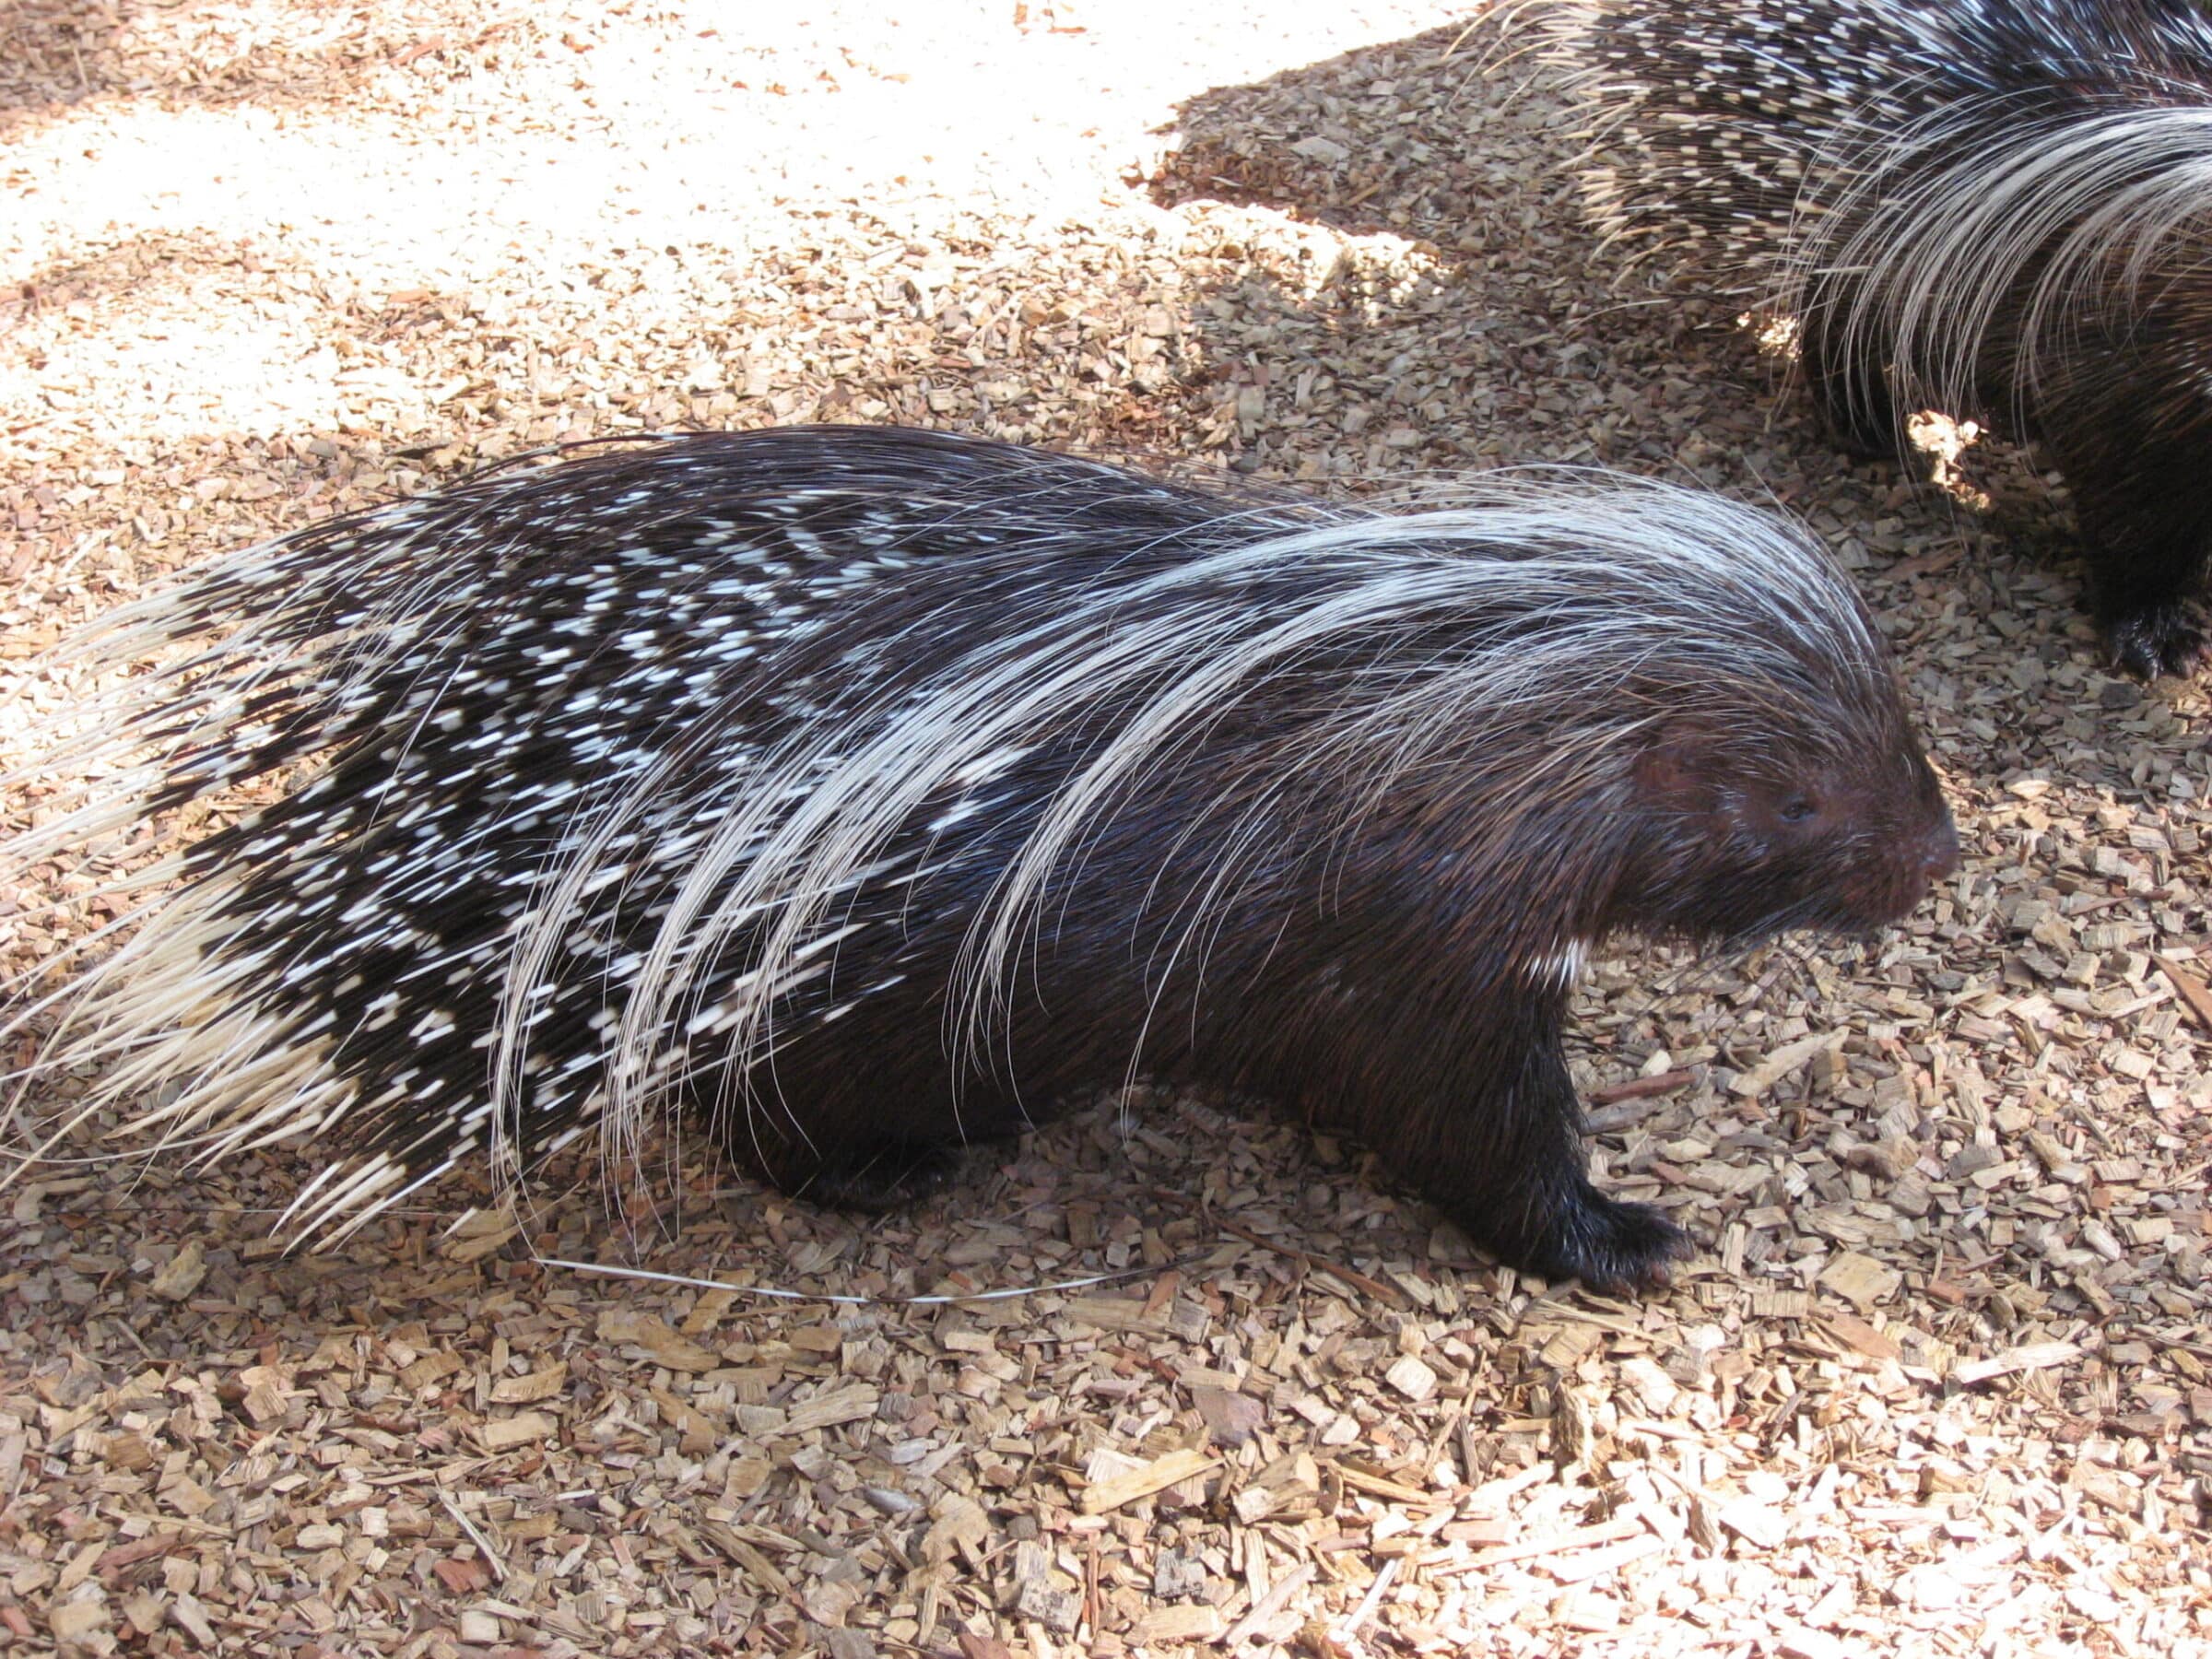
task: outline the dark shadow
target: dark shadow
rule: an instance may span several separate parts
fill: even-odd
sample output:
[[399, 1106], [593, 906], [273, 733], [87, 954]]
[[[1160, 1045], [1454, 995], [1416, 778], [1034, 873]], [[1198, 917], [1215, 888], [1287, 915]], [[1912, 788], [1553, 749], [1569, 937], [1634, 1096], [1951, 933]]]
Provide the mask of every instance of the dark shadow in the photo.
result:
[[1436, 239], [1460, 252], [1478, 253], [1489, 227], [1520, 192], [1488, 164], [1486, 133], [1528, 127], [1541, 120], [1543, 108], [1512, 110], [1494, 100], [1494, 78], [1462, 29], [1446, 28], [1288, 70], [1250, 86], [1211, 89], [1182, 103], [1172, 130], [1178, 144], [1147, 185], [1163, 207], [1204, 198], [1269, 207], [1356, 234], [1385, 231]]
[[[1325, 229], [1346, 241], [1324, 273], [1259, 254], [1192, 310], [1212, 377], [1243, 394], [1245, 466], [1313, 473], [1312, 443], [1332, 450], [1321, 471], [1351, 478], [1530, 462], [1609, 464], [1720, 483], [1689, 410], [1690, 393], [1720, 387], [1737, 409], [1764, 407], [1780, 376], [1732, 334], [1736, 306], [1670, 290], [1619, 268], [1580, 218], [1554, 103], [1530, 88], [1522, 65], [1487, 61], [1482, 44], [1450, 27], [1283, 72], [1253, 85], [1206, 91], [1180, 106], [1173, 149], [1145, 187], [1163, 207], [1212, 200]], [[1606, 388], [1600, 419], [1577, 426], [1567, 412], [1590, 407], [1594, 382]], [[1436, 436], [1473, 409], [1483, 417], [1472, 439]], [[1355, 365], [1355, 372], [1319, 377], [1308, 366], [1324, 360]], [[1802, 425], [1795, 409], [1782, 408], [1777, 424]]]

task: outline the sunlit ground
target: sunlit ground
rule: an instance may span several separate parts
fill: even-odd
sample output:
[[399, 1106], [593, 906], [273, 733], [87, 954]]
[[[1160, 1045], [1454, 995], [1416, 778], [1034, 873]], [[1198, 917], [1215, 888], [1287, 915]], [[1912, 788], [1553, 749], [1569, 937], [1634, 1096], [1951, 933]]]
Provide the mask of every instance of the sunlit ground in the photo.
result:
[[[91, 66], [109, 65], [119, 85], [87, 71], [81, 97], [18, 110], [0, 170], [0, 429], [57, 448], [73, 433], [111, 441], [229, 431], [261, 436], [394, 415], [419, 422], [452, 388], [413, 382], [375, 340], [358, 340], [359, 313], [411, 298], [464, 305], [484, 327], [682, 332], [712, 314], [704, 293], [764, 247], [804, 250], [811, 222], [864, 215], [888, 253], [902, 235], [977, 215], [1055, 222], [1124, 190], [1177, 97], [1435, 24], [1453, 9], [1441, 4], [1366, 7], [1357, 25], [1322, 6], [1287, 6], [1265, 32], [1162, 0], [1117, 0], [1111, 41], [1062, 6], [1009, 27], [1009, 6], [935, 2], [912, 6], [616, 7], [570, 19], [544, 7], [423, 8], [404, 29], [386, 12], [289, 5], [123, 8], [112, 29], [91, 29]], [[375, 61], [393, 38], [442, 42], [402, 64]], [[1153, 30], [1175, 50], [1133, 53], [1130, 38]], [[87, 55], [81, 44], [59, 67], [64, 89]]]

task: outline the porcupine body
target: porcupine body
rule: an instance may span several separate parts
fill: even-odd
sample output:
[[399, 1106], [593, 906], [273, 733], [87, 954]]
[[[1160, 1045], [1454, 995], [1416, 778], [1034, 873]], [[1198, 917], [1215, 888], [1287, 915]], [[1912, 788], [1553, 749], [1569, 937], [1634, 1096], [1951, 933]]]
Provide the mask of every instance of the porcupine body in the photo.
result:
[[2076, 501], [2095, 612], [2119, 661], [2137, 675], [2189, 671], [2204, 655], [2201, 601], [2212, 547], [2212, 20], [2188, 0], [1524, 0], [1506, 16], [1533, 22], [1571, 80], [1597, 142], [1583, 175], [1597, 222], [1619, 240], [1683, 260], [1712, 284], [1797, 318], [1801, 374], [1831, 433], [1862, 454], [1903, 448], [1900, 395], [2014, 421], [2065, 474]]
[[1291, 500], [1243, 505], [1098, 464], [919, 430], [816, 427], [629, 444], [325, 524], [231, 558], [118, 615], [82, 650], [120, 658], [164, 643], [183, 656], [85, 711], [101, 734], [51, 767], [99, 762], [97, 781], [10, 850], [15, 867], [277, 769], [316, 760], [273, 802], [186, 846], [136, 934], [62, 997], [53, 1063], [115, 1057], [88, 1110], [170, 1093], [133, 1124], [209, 1155], [311, 1131], [333, 1159], [289, 1219], [328, 1238], [466, 1158], [520, 1171], [594, 1124], [621, 1148], [649, 1109], [681, 1101], [731, 1152], [794, 1192], [869, 1204], [895, 1197], [962, 1140], [1013, 1132], [1057, 1097], [1141, 1073], [1262, 1093], [1365, 1139], [1509, 1263], [1617, 1286], [1660, 1277], [1682, 1236], [1654, 1213], [1594, 1190], [1560, 1045], [1567, 993], [1584, 952], [1617, 931], [1737, 942], [1794, 925], [1863, 929], [1902, 915], [1956, 853], [1949, 819], [1865, 611], [1818, 550], [1780, 521], [1692, 491], [1621, 480], [1498, 482], [1457, 510], [1392, 516]]

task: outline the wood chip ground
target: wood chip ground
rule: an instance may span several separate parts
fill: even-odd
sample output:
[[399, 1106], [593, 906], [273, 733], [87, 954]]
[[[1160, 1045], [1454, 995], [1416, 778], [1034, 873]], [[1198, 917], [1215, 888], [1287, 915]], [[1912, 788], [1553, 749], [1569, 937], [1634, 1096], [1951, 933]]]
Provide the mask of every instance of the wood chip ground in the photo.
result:
[[[1501, 1273], [1347, 1147], [1189, 1098], [1100, 1100], [1018, 1146], [981, 1150], [958, 1194], [870, 1226], [786, 1200], [672, 1147], [665, 1220], [629, 1235], [586, 1196], [443, 1235], [479, 1193], [459, 1181], [330, 1256], [286, 1256], [265, 1229], [314, 1156], [274, 1151], [216, 1172], [65, 1162], [0, 1194], [0, 1648], [18, 1652], [340, 1655], [995, 1654], [2185, 1654], [2207, 1652], [2212, 1394], [2203, 1172], [2212, 1159], [2206, 692], [2112, 678], [2081, 618], [2065, 493], [2029, 453], [1951, 429], [1936, 487], [1822, 444], [1731, 305], [1623, 268], [1581, 225], [1545, 94], [1454, 44], [1465, 15], [1430, 3], [587, 5], [578, 0], [14, 0], [0, 28], [0, 634], [12, 730], [66, 694], [31, 659], [63, 628], [198, 558], [568, 435], [816, 419], [901, 420], [1363, 491], [1512, 461], [1609, 462], [1802, 512], [1872, 595], [1959, 813], [1967, 864], [1911, 924], [1864, 948], [1805, 942], [1717, 965], [1624, 953], [1594, 971], [1579, 1024], [1605, 1182], [1678, 1213], [1705, 1248], [1670, 1293], [1626, 1305]], [[0, 895], [0, 949], [20, 969], [65, 937], [48, 874]], [[728, 1290], [593, 1277], [547, 1259], [628, 1262]], [[1000, 1300], [914, 1300], [1068, 1284]]]

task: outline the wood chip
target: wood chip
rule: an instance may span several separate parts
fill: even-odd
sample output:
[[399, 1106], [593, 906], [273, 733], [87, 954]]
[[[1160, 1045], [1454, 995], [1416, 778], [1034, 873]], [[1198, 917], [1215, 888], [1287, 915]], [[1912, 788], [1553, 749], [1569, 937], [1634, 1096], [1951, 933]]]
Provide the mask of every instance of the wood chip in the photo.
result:
[[1865, 1312], [1893, 1295], [1903, 1280], [1900, 1272], [1870, 1257], [1853, 1252], [1843, 1252], [1835, 1256], [1820, 1273], [1818, 1282], [1821, 1287], [1845, 1298]]
[[1435, 1393], [1439, 1380], [1436, 1372], [1415, 1356], [1406, 1355], [1397, 1359], [1385, 1373], [1385, 1381], [1401, 1394], [1417, 1404], [1427, 1399]]
[[2082, 1348], [2071, 1341], [2032, 1343], [2010, 1348], [1984, 1359], [1959, 1362], [1950, 1372], [1953, 1382], [1968, 1387], [2001, 1376], [2068, 1365], [2081, 1357]]
[[608, 1311], [599, 1321], [597, 1334], [602, 1341], [635, 1346], [658, 1364], [690, 1371], [712, 1371], [724, 1363], [719, 1354], [678, 1334], [662, 1320], [652, 1315], [625, 1311]]
[[1527, 1559], [1565, 1555], [1574, 1551], [1600, 1546], [1618, 1544], [1645, 1535], [1641, 1524], [1624, 1518], [1565, 1531], [1545, 1537], [1480, 1551], [1465, 1560], [1444, 1563], [1431, 1571], [1440, 1573], [1466, 1572]]
[[1754, 1099], [1771, 1091], [1779, 1081], [1791, 1076], [1837, 1042], [1837, 1038], [1824, 1034], [1809, 1036], [1783, 1045], [1732, 1079], [1728, 1087], [1733, 1093]]
[[500, 1453], [558, 1435], [559, 1426], [558, 1419], [549, 1414], [535, 1412], [521, 1412], [509, 1417], [489, 1419], [478, 1426], [477, 1438], [488, 1452]]
[[1218, 1467], [1220, 1458], [1194, 1450], [1184, 1449], [1165, 1453], [1136, 1467], [1087, 1486], [1079, 1500], [1085, 1514], [1100, 1514]]
[[2212, 1030], [2212, 987], [2208, 987], [2204, 980], [2167, 957], [2153, 957], [2155, 961], [2202, 1026]]
[[154, 1277], [148, 1286], [152, 1293], [172, 1301], [182, 1301], [190, 1297], [205, 1279], [206, 1272], [204, 1248], [197, 1241], [186, 1242]]

